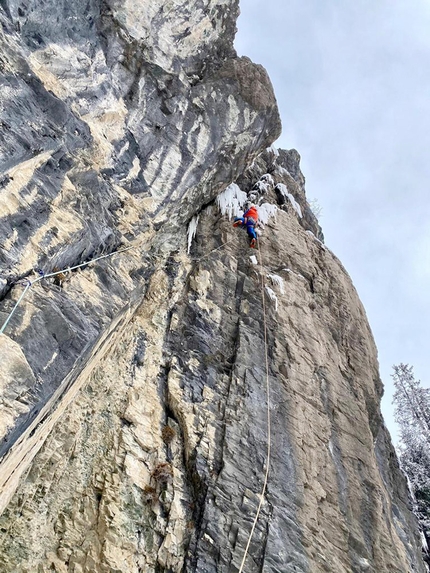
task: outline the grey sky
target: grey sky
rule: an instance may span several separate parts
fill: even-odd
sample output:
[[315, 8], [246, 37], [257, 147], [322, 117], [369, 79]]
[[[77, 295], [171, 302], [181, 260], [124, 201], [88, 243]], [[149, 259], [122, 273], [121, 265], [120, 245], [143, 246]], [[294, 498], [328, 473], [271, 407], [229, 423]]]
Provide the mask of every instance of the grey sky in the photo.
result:
[[242, 0], [236, 43], [237, 52], [266, 67], [273, 83], [283, 121], [283, 134], [275, 145], [284, 148], [296, 148], [301, 155], [308, 199], [317, 198], [323, 210], [320, 220], [328, 246], [340, 259], [351, 276], [365, 307], [378, 347], [381, 373], [386, 389], [382, 411], [392, 435], [395, 429], [391, 414], [391, 367], [394, 363], [405, 362], [413, 365], [417, 376], [427, 387], [430, 382], [427, 369], [430, 334], [430, 301], [428, 285], [430, 280], [430, 157], [430, 1], [421, 0]]

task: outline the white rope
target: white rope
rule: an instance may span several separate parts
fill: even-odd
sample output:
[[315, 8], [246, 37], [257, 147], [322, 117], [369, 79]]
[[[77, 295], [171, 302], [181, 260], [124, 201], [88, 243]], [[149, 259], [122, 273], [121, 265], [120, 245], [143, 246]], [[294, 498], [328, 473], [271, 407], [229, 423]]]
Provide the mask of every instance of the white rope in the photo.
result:
[[[48, 278], [83, 267], [96, 262], [102, 259], [136, 248], [134, 245], [126, 248], [104, 255], [83, 263], [41, 276], [32, 281], [28, 280], [26, 287], [12, 310], [3, 324], [0, 330], [0, 334], [3, 333], [15, 311], [21, 302], [28, 290], [35, 284], [43, 279]], [[208, 257], [214, 252], [221, 249], [231, 243], [234, 239], [230, 240], [209, 252], [209, 255], [194, 260], [197, 262], [205, 259]]]
[[28, 280], [28, 282], [25, 288], [6, 320], [3, 324], [0, 330], [1, 335], [4, 331], [11, 318], [27, 292], [33, 285], [42, 280], [48, 278], [83, 267], [96, 262], [102, 259], [110, 257], [116, 254], [122, 253], [130, 250], [136, 248], [136, 246], [131, 246], [126, 248], [118, 250], [114, 252], [103, 255], [83, 263], [44, 275], [37, 278], [33, 281]]
[[264, 334], [265, 356], [266, 378], [267, 413], [267, 449], [266, 468], [263, 486], [260, 496], [260, 500], [248, 539], [246, 547], [238, 573], [242, 573], [251, 542], [259, 516], [264, 499], [268, 480], [271, 452], [271, 423], [270, 400], [270, 386], [269, 375], [268, 352], [267, 335], [266, 312], [264, 286], [264, 278], [261, 253], [259, 243], [257, 239], [258, 251], [260, 262], [261, 285], [263, 314]]
[[0, 333], [1, 335], [4, 331], [9, 321], [17, 308], [24, 297], [27, 291], [32, 285], [33, 284], [29, 281], [28, 281], [26, 286], [12, 310], [8, 316], [1, 329], [0, 328]]

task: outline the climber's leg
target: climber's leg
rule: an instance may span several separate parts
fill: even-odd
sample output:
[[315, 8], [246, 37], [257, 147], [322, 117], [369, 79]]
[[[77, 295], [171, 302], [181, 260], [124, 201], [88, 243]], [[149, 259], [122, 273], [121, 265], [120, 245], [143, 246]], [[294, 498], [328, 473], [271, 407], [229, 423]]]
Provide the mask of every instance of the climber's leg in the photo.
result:
[[257, 235], [255, 229], [255, 223], [253, 222], [248, 222], [247, 227], [247, 233], [251, 240], [250, 246], [255, 249], [257, 239]]

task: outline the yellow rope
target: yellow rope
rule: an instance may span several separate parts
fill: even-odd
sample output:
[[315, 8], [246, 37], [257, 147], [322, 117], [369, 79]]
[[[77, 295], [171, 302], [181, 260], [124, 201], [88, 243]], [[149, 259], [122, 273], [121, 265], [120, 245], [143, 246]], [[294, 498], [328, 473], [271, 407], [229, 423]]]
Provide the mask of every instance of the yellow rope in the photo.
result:
[[239, 571], [239, 573], [242, 573], [249, 548], [259, 516], [263, 502], [268, 480], [270, 462], [271, 452], [271, 423], [270, 400], [270, 386], [269, 375], [268, 352], [267, 335], [266, 312], [264, 286], [265, 288], [261, 251], [260, 252], [259, 240], [257, 240], [259, 258], [260, 260], [261, 282], [262, 303], [263, 309], [264, 338], [265, 350], [266, 383], [267, 409], [267, 453], [265, 477], [258, 507], [249, 536]]

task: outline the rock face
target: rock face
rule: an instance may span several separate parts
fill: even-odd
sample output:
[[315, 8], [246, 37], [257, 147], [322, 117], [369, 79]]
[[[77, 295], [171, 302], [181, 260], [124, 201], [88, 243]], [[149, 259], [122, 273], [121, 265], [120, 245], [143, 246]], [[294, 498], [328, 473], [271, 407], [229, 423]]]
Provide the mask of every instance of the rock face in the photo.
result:
[[[32, 281], [1, 337], [0, 569], [6, 573], [48, 573], [228, 572], [239, 570], [259, 500], [268, 463], [269, 477], [260, 515], [245, 563], [245, 571], [424, 573], [416, 524], [409, 508], [407, 489], [378, 408], [382, 391], [375, 348], [363, 308], [342, 265], [324, 245], [321, 230], [307, 203], [298, 152], [266, 149], [281, 132], [273, 89], [263, 68], [235, 55], [233, 44], [238, 6], [235, 0], [192, 0], [184, 2], [94, 0], [69, 2], [4, 0], [1, 4], [2, 79], [0, 232], [1, 238], [1, 323], [8, 317], [28, 281]], [[228, 215], [239, 209], [246, 196], [258, 205], [266, 223], [257, 251], [250, 251], [245, 231], [232, 228]], [[271, 453], [267, 460], [268, 431], [266, 381], [269, 386]], [[56, 275], [42, 279], [35, 269]]]

